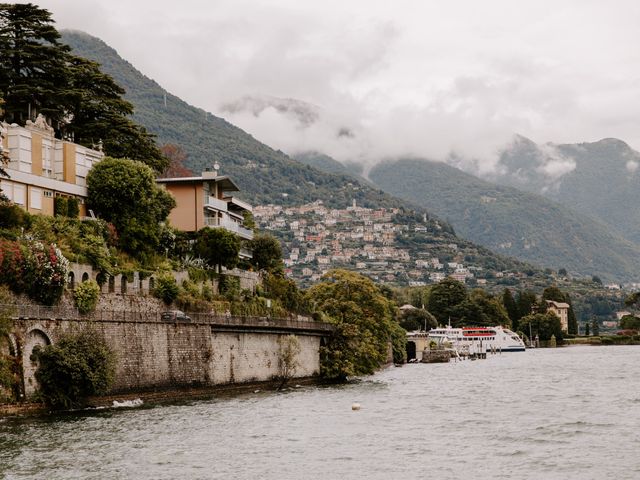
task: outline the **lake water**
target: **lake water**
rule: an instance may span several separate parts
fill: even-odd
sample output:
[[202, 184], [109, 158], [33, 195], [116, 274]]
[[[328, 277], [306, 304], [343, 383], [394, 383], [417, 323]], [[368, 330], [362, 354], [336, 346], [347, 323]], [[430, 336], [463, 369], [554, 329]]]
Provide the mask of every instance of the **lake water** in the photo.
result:
[[[170, 405], [101, 411], [69, 416], [0, 419], [0, 476], [9, 479], [433, 479], [640, 479], [640, 347], [572, 347], [496, 355], [486, 360], [430, 365], [419, 364], [389, 369], [358, 382], [342, 386], [294, 388], [282, 393], [263, 392]], [[361, 403], [361, 411], [351, 411], [353, 402]]]

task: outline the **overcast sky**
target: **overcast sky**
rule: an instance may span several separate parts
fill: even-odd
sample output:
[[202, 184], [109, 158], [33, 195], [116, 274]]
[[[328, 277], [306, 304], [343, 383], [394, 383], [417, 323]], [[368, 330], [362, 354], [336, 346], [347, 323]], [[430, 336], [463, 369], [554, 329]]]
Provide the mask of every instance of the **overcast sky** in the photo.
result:
[[[540, 1], [344, 0], [303, 1], [191, 0], [174, 1], [150, 0], [52, 0], [35, 2], [51, 11], [59, 27], [78, 29], [100, 37], [145, 74], [190, 103], [224, 117], [271, 146], [290, 152], [317, 148], [338, 158], [373, 160], [396, 155], [420, 155], [438, 160], [452, 152], [480, 158], [487, 169], [492, 167], [496, 151], [517, 132], [538, 142], [581, 142], [616, 136], [640, 150], [640, 1]], [[305, 117], [254, 104], [249, 112], [240, 108], [237, 101], [245, 96], [291, 98], [310, 103], [313, 115]]]

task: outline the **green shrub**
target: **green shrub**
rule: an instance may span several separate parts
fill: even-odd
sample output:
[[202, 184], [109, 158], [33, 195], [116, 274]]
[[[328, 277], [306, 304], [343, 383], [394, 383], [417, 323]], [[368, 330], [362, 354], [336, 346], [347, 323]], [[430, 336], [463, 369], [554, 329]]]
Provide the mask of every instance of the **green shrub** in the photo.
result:
[[33, 358], [38, 361], [39, 365], [35, 375], [40, 387], [39, 391], [44, 401], [51, 407], [57, 409], [66, 409], [75, 408], [83, 405], [87, 397], [106, 393], [112, 384], [115, 377], [115, 356], [104, 340], [91, 329], [87, 329], [78, 333], [66, 335], [56, 344], [34, 349]]
[[111, 255], [107, 245], [103, 237], [93, 234], [87, 234], [84, 238], [84, 243], [82, 247], [82, 254], [86, 257], [93, 267], [102, 272], [110, 273], [111, 267]]
[[182, 290], [175, 299], [175, 303], [178, 308], [184, 311], [189, 312], [211, 312], [211, 304], [208, 302], [183, 290]]
[[22, 227], [27, 228], [31, 225], [31, 215], [17, 205], [6, 203], [0, 203], [0, 228], [13, 228], [18, 229]]
[[78, 284], [73, 292], [73, 296], [75, 304], [81, 314], [91, 313], [95, 310], [100, 294], [100, 288], [97, 282], [93, 280], [91, 280]]
[[220, 275], [219, 282], [219, 293], [229, 300], [234, 301], [238, 301], [240, 298], [241, 289], [240, 291], [240, 282], [239, 278], [231, 275]]
[[214, 294], [213, 289], [210, 284], [205, 283], [202, 287], [202, 297], [207, 301], [212, 301], [214, 297]]
[[172, 276], [167, 274], [168, 275], [162, 275], [157, 278], [155, 283], [155, 287], [153, 290], [153, 296], [163, 301], [167, 305], [169, 305], [175, 301], [180, 292], [179, 286], [177, 285], [175, 280]]
[[188, 280], [183, 280], [182, 285], [183, 290], [190, 295], [194, 297], [200, 297], [201, 293], [196, 284]]
[[194, 267], [188, 267], [187, 271], [189, 275], [189, 279], [194, 282], [203, 282], [211, 279], [211, 274], [209, 271], [202, 268]]
[[66, 217], [68, 214], [68, 202], [66, 197], [59, 196], [54, 198], [54, 214], [56, 217], [61, 216]]
[[74, 197], [71, 197], [67, 199], [67, 212], [66, 214], [69, 218], [76, 219], [79, 217], [80, 210], [79, 209], [79, 203], [78, 199]]

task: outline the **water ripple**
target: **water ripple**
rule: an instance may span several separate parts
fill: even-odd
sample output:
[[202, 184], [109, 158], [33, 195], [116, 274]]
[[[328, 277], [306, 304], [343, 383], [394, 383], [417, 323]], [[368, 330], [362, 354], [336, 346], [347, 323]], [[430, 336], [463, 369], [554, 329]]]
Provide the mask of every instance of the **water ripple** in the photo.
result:
[[[262, 392], [166, 405], [87, 412], [52, 417], [0, 419], [0, 478], [15, 479], [63, 478], [68, 479], [311, 479], [394, 479], [434, 477], [443, 480], [464, 478], [573, 479], [638, 479], [640, 468], [636, 458], [640, 443], [640, 381], [635, 369], [640, 362], [640, 347], [580, 347], [495, 356], [483, 361], [433, 365], [411, 365], [386, 370], [377, 375], [344, 385], [294, 388], [278, 393]], [[355, 401], [363, 405], [360, 411], [350, 410]]]

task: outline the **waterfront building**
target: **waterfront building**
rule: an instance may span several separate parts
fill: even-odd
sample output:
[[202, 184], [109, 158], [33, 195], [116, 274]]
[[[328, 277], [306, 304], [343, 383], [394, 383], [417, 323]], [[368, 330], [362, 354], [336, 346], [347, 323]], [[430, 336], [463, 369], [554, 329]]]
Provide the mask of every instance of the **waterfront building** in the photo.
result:
[[568, 313], [570, 305], [566, 303], [553, 301], [551, 300], [546, 300], [547, 307], [547, 311], [556, 314], [560, 318], [561, 326], [562, 331], [568, 332]]
[[11, 201], [33, 214], [54, 215], [54, 198], [59, 197], [69, 197], [78, 199], [80, 216], [87, 216], [85, 203], [87, 196], [86, 177], [91, 168], [105, 157], [100, 148], [91, 149], [66, 140], [55, 138], [53, 128], [48, 125], [44, 117], [39, 115], [35, 121], [27, 121], [25, 128], [15, 124], [0, 123], [1, 149], [8, 154], [8, 164], [6, 168], [9, 178], [0, 178], [0, 187], [4, 195]]

